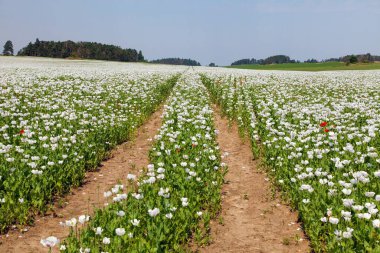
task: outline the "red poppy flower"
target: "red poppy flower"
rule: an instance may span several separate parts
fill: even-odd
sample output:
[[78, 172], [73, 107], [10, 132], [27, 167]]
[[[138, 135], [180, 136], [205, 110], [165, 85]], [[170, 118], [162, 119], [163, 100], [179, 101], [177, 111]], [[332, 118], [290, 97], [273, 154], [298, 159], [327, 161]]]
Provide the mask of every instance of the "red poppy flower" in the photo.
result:
[[329, 130], [330, 129], [326, 128], [324, 130], [325, 133], [329, 132]]
[[24, 129], [21, 129], [19, 133], [21, 135], [23, 135], [25, 133]]
[[325, 121], [323, 121], [320, 125], [320, 127], [324, 127], [327, 126], [327, 122]]

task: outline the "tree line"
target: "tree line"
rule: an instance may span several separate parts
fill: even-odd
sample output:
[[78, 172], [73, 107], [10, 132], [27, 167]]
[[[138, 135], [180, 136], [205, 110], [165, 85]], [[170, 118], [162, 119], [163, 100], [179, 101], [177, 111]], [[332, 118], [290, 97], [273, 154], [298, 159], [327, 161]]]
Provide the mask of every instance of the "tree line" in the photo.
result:
[[237, 65], [252, 64], [258, 64], [262, 65], [269, 64], [276, 64], [291, 63], [295, 63], [298, 61], [291, 59], [289, 58], [291, 57], [284, 55], [274, 55], [276, 56], [271, 56], [265, 59], [254, 59], [256, 58], [248, 59], [243, 59], [236, 61], [231, 64], [231, 66]]
[[[104, 44], [93, 42], [74, 42], [70, 40], [66, 41], [41, 41], [37, 38], [34, 43], [31, 42], [17, 53], [18, 56], [32, 56], [41, 57], [64, 58], [71, 58], [88, 59], [133, 62], [140, 62], [145, 61], [144, 57], [141, 51], [137, 51], [134, 49], [123, 49], [118, 46]], [[202, 66], [199, 62], [191, 59], [171, 58], [165, 58], [149, 61], [152, 63], [194, 66]], [[7, 41], [4, 46], [3, 55], [12, 55], [14, 54], [12, 41]]]
[[323, 62], [333, 62], [331, 61], [339, 62], [343, 62], [358, 63], [356, 62], [363, 63], [370, 63], [376, 61], [380, 61], [380, 56], [372, 55], [369, 53], [365, 54], [349, 55], [348, 55], [336, 58], [331, 58], [323, 60]]
[[196, 61], [191, 59], [173, 58], [162, 58], [164, 59], [159, 59], [150, 61], [150, 63], [167, 64], [174, 65], [178, 65], [195, 66], [201, 66], [201, 64], [200, 63]]
[[[78, 58], [85, 59], [108, 60], [112, 61], [135, 62], [144, 61], [144, 57], [141, 51], [138, 51], [134, 49], [124, 49], [118, 46], [92, 42], [74, 42], [69, 40], [61, 42], [49, 41], [41, 41], [37, 38], [34, 43], [30, 42], [27, 46], [21, 49], [17, 54], [19, 56], [36, 56], [41, 57], [64, 58]], [[13, 55], [13, 44], [10, 51], [10, 45], [8, 41], [4, 47], [3, 55]]]
[[[33, 56], [59, 58], [77, 58], [103, 60], [131, 62], [138, 62], [145, 61], [142, 52], [134, 49], [124, 49], [118, 46], [92, 42], [74, 42], [69, 40], [61, 42], [49, 41], [41, 41], [37, 38], [34, 43], [31, 42], [25, 47], [20, 50], [16, 55], [23, 56]], [[288, 56], [284, 55], [276, 55], [263, 59], [248, 58], [238, 60], [232, 63], [231, 66], [235, 65], [256, 64], [272, 64], [295, 63], [300, 63], [300, 61], [292, 59]], [[376, 61], [380, 61], [380, 56], [368, 54], [348, 55], [336, 58], [331, 58], [320, 61], [323, 62], [344, 62], [348, 64], [353, 63], [370, 63]], [[172, 58], [164, 58], [150, 61], [152, 63], [194, 66], [200, 66], [200, 63], [192, 59]], [[4, 56], [14, 55], [13, 42], [9, 40], [4, 45], [3, 54]], [[309, 59], [303, 62], [306, 63], [318, 63], [319, 61], [315, 59]], [[214, 62], [208, 65], [212, 67], [216, 66]]]
[[[300, 61], [290, 59], [290, 57], [285, 55], [274, 55], [276, 56], [272, 56], [265, 59], [259, 59], [251, 58], [241, 59], [231, 63], [231, 66], [237, 65], [256, 64], [264, 65], [267, 64], [272, 64], [295, 63], [300, 63]], [[368, 53], [367, 54], [349, 55], [344, 56], [336, 58], [331, 58], [320, 61], [323, 62], [335, 62], [356, 63], [370, 63], [376, 61], [380, 61], [380, 56], [372, 55]], [[305, 60], [304, 63], [318, 63], [319, 61], [315, 59], [311, 59]]]

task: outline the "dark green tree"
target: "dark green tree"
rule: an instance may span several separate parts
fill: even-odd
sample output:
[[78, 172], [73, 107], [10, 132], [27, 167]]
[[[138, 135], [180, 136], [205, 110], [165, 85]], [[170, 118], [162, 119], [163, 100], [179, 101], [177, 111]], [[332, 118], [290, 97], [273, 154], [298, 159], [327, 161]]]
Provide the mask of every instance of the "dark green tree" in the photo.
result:
[[[241, 59], [236, 61], [231, 64], [231, 66], [238, 65], [254, 64], [259, 64], [258, 60], [254, 59], [256, 58], [248, 59], [249, 58], [245, 59]], [[264, 60], [259, 60], [262, 61]]]
[[264, 64], [276, 64], [291, 63], [292, 61], [289, 56], [283, 55], [274, 55], [276, 56], [271, 56], [267, 58], [264, 60]]
[[202, 66], [201, 65], [200, 63], [196, 61], [191, 59], [173, 58], [162, 58], [164, 59], [160, 59], [149, 61], [152, 63], [164, 64], [177, 65], [198, 66]]
[[300, 62], [293, 59], [290, 59], [290, 57], [285, 55], [274, 55], [276, 56], [272, 56], [265, 59], [258, 59], [258, 60], [254, 58], [250, 59], [249, 58], [243, 59], [241, 59], [232, 63], [231, 66], [237, 65], [256, 64], [274, 64], [293, 63], [298, 63]]
[[144, 61], [144, 57], [141, 50], [138, 52], [138, 61]]
[[57, 42], [53, 41], [41, 41], [38, 39], [36, 39], [35, 43], [30, 43], [19, 51], [17, 55], [26, 56], [53, 57], [58, 58], [70, 58], [95, 59], [100, 60], [123, 61], [127, 61], [132, 62], [139, 61], [144, 59], [142, 52], [138, 52], [134, 49], [123, 49], [119, 46], [103, 44], [94, 42], [86, 42], [60, 41]]
[[9, 41], [6, 41], [5, 45], [4, 43], [3, 55], [8, 56], [10, 56], [14, 54], [13, 45], [12, 41], [8, 40]]
[[215, 63], [211, 63], [210, 62], [209, 67], [216, 67]]
[[353, 64], [358, 62], [358, 59], [356, 55], [351, 55], [349, 59], [349, 63]]

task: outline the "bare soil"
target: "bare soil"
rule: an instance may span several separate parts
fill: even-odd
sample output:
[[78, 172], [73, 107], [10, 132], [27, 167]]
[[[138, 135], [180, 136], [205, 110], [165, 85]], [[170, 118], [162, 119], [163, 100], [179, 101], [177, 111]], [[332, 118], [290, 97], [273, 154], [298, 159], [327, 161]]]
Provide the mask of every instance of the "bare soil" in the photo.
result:
[[199, 249], [200, 252], [305, 252], [310, 252], [309, 243], [305, 236], [297, 220], [298, 214], [294, 212], [277, 197], [273, 193], [270, 182], [265, 173], [259, 170], [258, 161], [254, 161], [251, 151], [249, 141], [243, 141], [238, 134], [238, 130], [236, 125], [229, 127], [227, 119], [221, 117], [217, 108], [214, 116], [216, 127], [219, 131], [218, 140], [222, 154], [223, 160], [227, 165], [229, 169], [225, 179], [227, 183], [223, 186], [222, 193], [223, 197], [222, 202], [222, 211], [219, 218], [211, 223], [211, 237], [212, 243], [204, 248]]
[[[258, 170], [258, 162], [254, 161], [248, 141], [244, 142], [239, 136], [236, 124], [229, 128], [227, 120], [220, 117], [219, 113], [215, 113], [215, 121], [216, 127], [219, 131], [218, 140], [221, 150], [224, 155], [223, 161], [228, 165], [229, 171], [225, 178], [227, 182], [222, 189], [223, 196], [222, 211], [219, 218], [211, 223], [211, 232], [212, 244], [200, 249], [201, 252], [310, 252], [309, 244], [297, 220], [297, 213], [292, 211], [278, 198], [273, 198], [272, 190], [265, 173]], [[40, 239], [52, 235], [56, 236], [61, 240], [68, 236], [69, 229], [60, 226], [59, 222], [84, 214], [92, 214], [95, 208], [102, 207], [105, 203], [103, 192], [108, 190], [120, 180], [124, 181], [128, 173], [138, 174], [139, 169], [149, 164], [148, 153], [151, 147], [151, 141], [161, 124], [162, 109], [154, 113], [148, 121], [138, 129], [135, 139], [119, 146], [112, 151], [110, 159], [103, 162], [98, 171], [87, 173], [85, 182], [82, 187], [75, 189], [55, 206], [55, 210], [43, 217], [37, 217], [35, 224], [23, 232], [18, 229], [11, 230], [7, 235], [0, 236], [0, 252], [26, 252], [48, 252], [40, 243]], [[59, 252], [56, 247], [53, 252]]]
[[[7, 235], [0, 235], [0, 253], [22, 252], [23, 253], [47, 252], [49, 251], [40, 244], [41, 239], [52, 235], [57, 237], [61, 240], [68, 236], [69, 229], [60, 226], [58, 222], [67, 220], [80, 215], [87, 214], [91, 215], [95, 209], [104, 206], [105, 201], [102, 193], [108, 190], [120, 180], [124, 182], [128, 173], [138, 174], [138, 172], [142, 167], [146, 167], [149, 163], [148, 154], [152, 144], [151, 140], [156, 134], [162, 122], [161, 117], [163, 110], [162, 108], [152, 115], [145, 124], [138, 129], [135, 138], [131, 141], [126, 142], [120, 145], [111, 152], [110, 160], [104, 161], [96, 172], [88, 172], [84, 183], [81, 187], [72, 190], [72, 192], [63, 199], [57, 201], [54, 211], [43, 217], [37, 217], [34, 226], [22, 228], [28, 231], [21, 231], [18, 229], [11, 230]], [[58, 252], [57, 246], [53, 252]]]

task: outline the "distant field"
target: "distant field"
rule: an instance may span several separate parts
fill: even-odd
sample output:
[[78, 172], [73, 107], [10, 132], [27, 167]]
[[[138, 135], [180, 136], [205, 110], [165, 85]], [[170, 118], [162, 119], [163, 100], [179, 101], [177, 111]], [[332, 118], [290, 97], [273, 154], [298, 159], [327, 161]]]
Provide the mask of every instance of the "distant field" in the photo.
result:
[[369, 70], [380, 69], [380, 62], [372, 63], [365, 63], [351, 64], [347, 67], [345, 63], [339, 62], [328, 62], [324, 63], [295, 63], [283, 64], [261, 65], [248, 65], [228, 66], [228, 68], [250, 69], [261, 70], [279, 70], [300, 71], [321, 71], [344, 70]]

